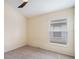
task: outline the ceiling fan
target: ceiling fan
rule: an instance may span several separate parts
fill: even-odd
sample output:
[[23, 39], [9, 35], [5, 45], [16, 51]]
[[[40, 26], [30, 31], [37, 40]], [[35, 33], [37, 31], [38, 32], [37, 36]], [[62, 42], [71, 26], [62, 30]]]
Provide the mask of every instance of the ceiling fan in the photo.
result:
[[23, 0], [23, 3], [19, 6], [17, 7], [19, 8], [23, 8], [28, 2], [28, 0]]

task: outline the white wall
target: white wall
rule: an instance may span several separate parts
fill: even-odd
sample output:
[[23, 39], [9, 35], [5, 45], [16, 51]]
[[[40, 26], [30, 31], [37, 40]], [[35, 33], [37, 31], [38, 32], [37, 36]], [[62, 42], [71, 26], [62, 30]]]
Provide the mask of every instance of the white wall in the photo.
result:
[[[59, 10], [61, 11], [52, 12], [50, 13], [37, 16], [28, 18], [28, 29], [27, 27], [28, 31], [28, 45], [35, 46], [33, 47], [38, 47], [49, 50], [61, 53], [73, 56], [74, 54], [74, 45], [73, 40], [74, 42], [73, 33], [73, 28], [74, 14], [72, 13], [74, 13], [73, 9], [75, 8], [67, 8], [69, 9]], [[66, 46], [64, 45], [54, 43], [50, 43], [48, 37], [48, 30], [49, 20], [53, 20], [62, 19], [65, 18], [67, 18], [68, 22], [67, 20], [68, 24], [68, 44]]]
[[19, 13], [17, 13], [19, 12], [15, 10], [12, 6], [10, 8], [10, 4], [9, 6], [6, 2], [5, 5], [5, 21], [4, 19], [5, 23], [5, 27], [4, 25], [5, 31], [4, 30], [5, 34], [4, 37], [5, 35], [4, 39], [5, 38], [4, 40], [5, 44], [4, 43], [5, 51], [6, 52], [12, 50], [25, 45], [27, 44], [27, 20], [23, 17], [25, 16], [23, 16]]

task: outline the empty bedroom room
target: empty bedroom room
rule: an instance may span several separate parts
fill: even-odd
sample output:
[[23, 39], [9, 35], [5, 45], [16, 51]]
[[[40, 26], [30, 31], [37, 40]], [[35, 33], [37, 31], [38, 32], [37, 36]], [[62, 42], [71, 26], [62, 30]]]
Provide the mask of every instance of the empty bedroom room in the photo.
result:
[[75, 7], [74, 2], [75, 4], [74, 0], [4, 0], [5, 5], [4, 6], [4, 12], [5, 10], [4, 17], [5, 15], [4, 20], [4, 59], [74, 59], [75, 55], [74, 48], [75, 50], [74, 43], [74, 11]]

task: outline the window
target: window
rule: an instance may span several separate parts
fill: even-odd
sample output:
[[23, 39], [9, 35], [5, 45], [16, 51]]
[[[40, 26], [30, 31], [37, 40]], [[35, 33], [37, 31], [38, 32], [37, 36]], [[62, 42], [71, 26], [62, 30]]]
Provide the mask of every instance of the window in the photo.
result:
[[61, 19], [59, 20], [51, 20], [50, 25], [49, 34], [49, 38], [51, 43], [55, 43], [66, 44], [67, 42], [67, 20], [65, 19]]

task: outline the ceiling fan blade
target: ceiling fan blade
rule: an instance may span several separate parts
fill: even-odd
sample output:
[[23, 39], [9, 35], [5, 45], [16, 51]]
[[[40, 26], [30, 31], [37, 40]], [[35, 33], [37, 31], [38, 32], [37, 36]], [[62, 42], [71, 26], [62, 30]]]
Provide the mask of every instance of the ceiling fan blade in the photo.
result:
[[18, 7], [18, 8], [22, 8], [29, 2], [24, 2], [19, 6]]

